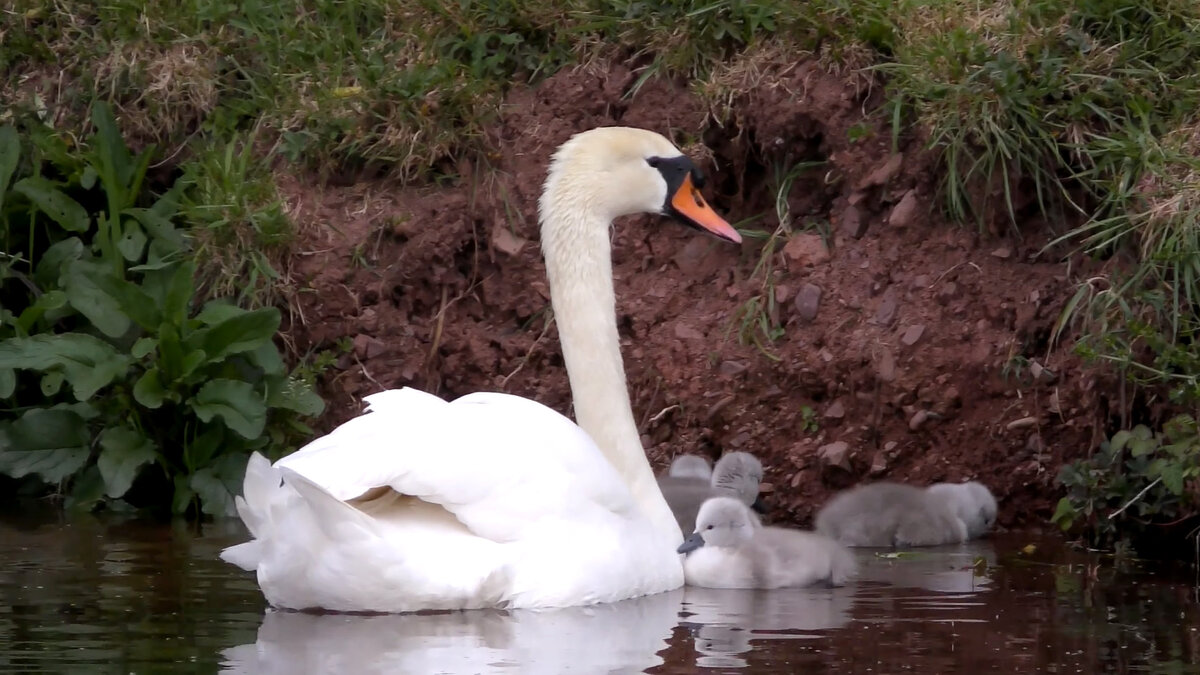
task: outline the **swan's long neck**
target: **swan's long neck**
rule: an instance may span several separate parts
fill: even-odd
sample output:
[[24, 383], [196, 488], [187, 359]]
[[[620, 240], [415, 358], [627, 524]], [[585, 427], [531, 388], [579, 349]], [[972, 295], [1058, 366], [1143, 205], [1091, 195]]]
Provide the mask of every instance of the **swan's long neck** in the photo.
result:
[[589, 434], [629, 486], [642, 511], [674, 546], [683, 539], [680, 530], [662, 495], [646, 457], [632, 412], [623, 365], [617, 327], [609, 232], [612, 219], [589, 212], [587, 200], [556, 199], [552, 191], [543, 198], [542, 243], [550, 285], [552, 303], [572, 392], [577, 423]]

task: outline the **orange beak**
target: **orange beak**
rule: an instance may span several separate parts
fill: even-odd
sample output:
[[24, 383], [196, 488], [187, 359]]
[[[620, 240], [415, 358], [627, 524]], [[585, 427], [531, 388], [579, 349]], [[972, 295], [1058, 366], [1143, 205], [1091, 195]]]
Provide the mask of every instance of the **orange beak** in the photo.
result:
[[693, 183], [690, 175], [685, 175], [679, 187], [670, 199], [670, 205], [676, 216], [723, 239], [736, 243], [741, 243], [742, 239], [739, 233], [724, 219], [709, 206]]

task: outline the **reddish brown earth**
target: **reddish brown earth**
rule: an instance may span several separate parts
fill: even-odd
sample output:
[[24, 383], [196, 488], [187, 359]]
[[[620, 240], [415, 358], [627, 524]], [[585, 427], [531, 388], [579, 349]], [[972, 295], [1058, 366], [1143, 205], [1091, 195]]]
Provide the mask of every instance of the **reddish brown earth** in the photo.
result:
[[[383, 388], [411, 385], [451, 398], [478, 390], [498, 390], [531, 397], [569, 415], [571, 398], [554, 326], [547, 327], [549, 300], [537, 232], [536, 204], [549, 154], [573, 133], [598, 125], [630, 124], [704, 142], [690, 148], [711, 177], [710, 202], [733, 222], [766, 213], [750, 227], [776, 228], [772, 166], [785, 160], [828, 160], [796, 183], [788, 201], [795, 218], [829, 223], [829, 248], [812, 229], [795, 236], [774, 256], [775, 290], [785, 334], [768, 347], [779, 361], [737, 341], [737, 309], [764, 287], [755, 272], [762, 240], [736, 246], [701, 236], [661, 217], [630, 218], [616, 225], [614, 260], [623, 350], [634, 408], [651, 462], [661, 467], [676, 453], [751, 450], [764, 460], [773, 520], [804, 524], [831, 492], [863, 480], [982, 480], [998, 494], [1004, 525], [1044, 520], [1057, 496], [1054, 479], [1062, 462], [1085, 454], [1099, 432], [1106, 403], [1067, 345], [1049, 349], [1048, 336], [1072, 288], [1064, 263], [1039, 253], [1048, 236], [1032, 221], [1020, 240], [948, 224], [940, 214], [936, 169], [919, 139], [901, 139], [901, 152], [893, 157], [877, 88], [834, 76], [812, 63], [761, 72], [762, 81], [732, 102], [733, 120], [722, 127], [684, 83], [653, 79], [627, 100], [637, 76], [623, 67], [563, 72], [537, 87], [512, 92], [490, 137], [494, 150], [481, 165], [454, 167], [462, 178], [446, 186], [402, 189], [385, 181], [316, 188], [298, 178], [284, 178], [293, 215], [303, 227], [303, 241], [290, 266], [295, 290], [289, 338], [300, 353], [353, 344], [321, 385], [331, 405], [321, 426], [328, 429], [360, 411], [362, 397]], [[1050, 369], [1034, 378], [1030, 361]]]

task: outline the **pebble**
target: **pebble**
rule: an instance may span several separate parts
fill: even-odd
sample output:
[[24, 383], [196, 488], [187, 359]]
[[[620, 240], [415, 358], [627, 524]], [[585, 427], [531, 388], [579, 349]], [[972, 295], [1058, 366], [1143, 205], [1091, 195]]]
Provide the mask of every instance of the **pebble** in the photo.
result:
[[901, 337], [902, 343], [908, 346], [911, 346], [918, 342], [923, 335], [926, 327], [922, 324], [918, 324], [907, 327]]
[[783, 252], [790, 262], [792, 269], [810, 267], [827, 262], [830, 258], [828, 249], [820, 234], [799, 233], [792, 236], [784, 247]]
[[895, 318], [898, 304], [897, 295], [894, 289], [890, 287], [884, 292], [874, 316], [871, 321], [878, 325], [885, 326], [889, 326]]
[[845, 408], [841, 401], [835, 401], [827, 408], [823, 416], [830, 419], [842, 419], [845, 415]]
[[848, 443], [842, 441], [839, 441], [824, 445], [818, 448], [817, 455], [820, 460], [825, 466], [841, 468], [849, 471], [851, 468], [849, 461], [849, 447]]
[[856, 239], [860, 239], [866, 232], [868, 228], [868, 223], [862, 216], [858, 208], [851, 203], [842, 213], [840, 217], [840, 227], [843, 234]]
[[893, 227], [906, 227], [914, 222], [917, 214], [919, 205], [915, 190], [909, 190], [893, 208], [888, 219], [888, 224]]
[[809, 322], [813, 321], [818, 313], [820, 301], [823, 291], [819, 286], [806, 282], [797, 295], [794, 304], [798, 317], [804, 321]]

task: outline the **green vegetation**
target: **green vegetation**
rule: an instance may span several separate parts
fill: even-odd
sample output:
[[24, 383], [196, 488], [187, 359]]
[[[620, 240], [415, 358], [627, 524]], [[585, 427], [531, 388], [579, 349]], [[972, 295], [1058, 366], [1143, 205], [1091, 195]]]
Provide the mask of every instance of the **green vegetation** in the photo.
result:
[[[1058, 243], [1110, 261], [1103, 274], [1082, 281], [1051, 337], [1079, 336], [1077, 350], [1186, 413], [1200, 403], [1200, 359], [1195, 348], [1200, 328], [1200, 113], [1200, 4], [1187, 0], [765, 0], [692, 2], [611, 0], [436, 2], [429, 0], [184, 0], [172, 3], [23, 0], [0, 12], [0, 70], [11, 75], [0, 83], [0, 123], [37, 120], [51, 127], [59, 161], [87, 126], [86, 112], [96, 99], [111, 103], [135, 148], [157, 142], [170, 166], [181, 169], [180, 218], [193, 226], [199, 295], [263, 308], [275, 305], [291, 235], [272, 170], [283, 161], [326, 175], [387, 172], [406, 181], [453, 179], [458, 157], [487, 151], [484, 130], [512, 85], [541, 80], [562, 67], [614, 56], [640, 64], [636, 88], [655, 75], [689, 76], [720, 124], [737, 124], [738, 95], [762, 84], [771, 63], [786, 67], [811, 55], [836, 72], [854, 73], [885, 91], [886, 104], [848, 131], [852, 143], [889, 128], [893, 139], [920, 137], [938, 154], [946, 214], [972, 227], [1020, 232], [1019, 224], [1036, 216], [1058, 228]], [[794, 228], [786, 209], [790, 167], [784, 151], [759, 147], [764, 162], [787, 168], [775, 176], [784, 206], [762, 230], [755, 273], [762, 289], [741, 308], [730, 327], [769, 357], [781, 331], [774, 293], [776, 253]], [[1108, 467], [1095, 480], [1105, 499], [1077, 495], [1079, 480], [1064, 476], [1075, 510], [1132, 496], [1116, 482], [1121, 464], [1101, 449], [1089, 465]], [[6, 268], [37, 270], [45, 242], [23, 235], [36, 250], [7, 249]], [[49, 291], [39, 305], [48, 322], [61, 309]], [[111, 252], [137, 243], [101, 236], [96, 244]], [[1169, 487], [1165, 478], [1138, 503], [1149, 503]], [[83, 174], [71, 174], [69, 188], [87, 192]], [[10, 274], [3, 289], [7, 298], [21, 281]]]
[[1052, 520], [1066, 530], [1076, 528], [1085, 534], [1093, 546], [1123, 546], [1140, 542], [1155, 543], [1168, 528], [1183, 524], [1200, 510], [1200, 493], [1195, 486], [1200, 474], [1200, 430], [1195, 419], [1188, 415], [1180, 415], [1167, 422], [1161, 432], [1155, 432], [1143, 425], [1120, 431], [1103, 443], [1092, 457], [1062, 466], [1058, 480], [1067, 488], [1067, 495], [1061, 499]]
[[145, 182], [152, 153], [130, 154], [107, 105], [97, 102], [90, 117], [96, 130], [84, 150], [70, 146], [59, 136], [37, 125], [20, 134], [14, 126], [0, 126], [0, 244], [0, 379], [0, 404], [7, 414], [0, 421], [0, 475], [47, 484], [64, 494], [68, 505], [89, 509], [102, 502], [158, 505], [163, 494], [175, 513], [229, 514], [251, 450], [277, 455], [296, 434], [309, 434], [300, 417], [318, 415], [325, 406], [305, 382], [289, 376], [273, 340], [281, 315], [275, 307], [246, 310], [219, 298], [203, 302], [197, 293], [189, 232], [180, 229], [183, 182], [153, 198]]

